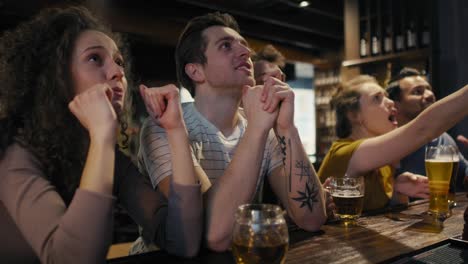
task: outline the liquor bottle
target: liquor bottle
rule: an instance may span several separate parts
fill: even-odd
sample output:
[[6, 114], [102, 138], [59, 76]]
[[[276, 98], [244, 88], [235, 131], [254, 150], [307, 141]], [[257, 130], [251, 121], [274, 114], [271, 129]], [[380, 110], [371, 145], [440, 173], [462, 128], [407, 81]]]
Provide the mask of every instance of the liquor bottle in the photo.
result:
[[430, 45], [430, 34], [429, 30], [428, 21], [425, 19], [423, 23], [423, 27], [421, 35], [421, 46], [426, 47]]
[[376, 33], [372, 36], [371, 51], [372, 55], [378, 55], [380, 52], [380, 39], [378, 34]]
[[403, 51], [405, 47], [404, 44], [404, 36], [401, 30], [397, 31], [395, 39], [395, 50], [398, 51]]
[[392, 39], [391, 26], [388, 25], [385, 29], [385, 33], [383, 47], [383, 52], [386, 53], [391, 53], [393, 49], [392, 44]]
[[411, 49], [416, 48], [416, 42], [417, 38], [416, 37], [416, 33], [414, 23], [414, 21], [410, 21], [409, 25], [406, 30], [406, 33], [407, 49]]
[[363, 32], [365, 33], [361, 34], [360, 43], [360, 56], [362, 57], [366, 57], [367, 55], [368, 45], [366, 37], [367, 36], [367, 32]]

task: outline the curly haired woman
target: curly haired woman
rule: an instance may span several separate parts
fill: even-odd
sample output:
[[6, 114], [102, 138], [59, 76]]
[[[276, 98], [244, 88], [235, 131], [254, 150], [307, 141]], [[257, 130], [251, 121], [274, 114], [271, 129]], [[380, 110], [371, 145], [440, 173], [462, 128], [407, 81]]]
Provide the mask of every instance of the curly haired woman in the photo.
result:
[[155, 99], [164, 99], [167, 103], [168, 133], [172, 135], [170, 143], [171, 153], [177, 163], [168, 198], [152, 188], [148, 178], [140, 174], [128, 157], [122, 154], [117, 144], [118, 130], [125, 137], [126, 120], [129, 104], [128, 83], [126, 77], [130, 69], [125, 61], [124, 48], [117, 37], [100, 24], [85, 8], [73, 7], [65, 9], [45, 9], [33, 19], [18, 26], [15, 30], [4, 33], [0, 40], [0, 197], [0, 258], [6, 263], [85, 263], [103, 263], [111, 241], [113, 209], [115, 199], [127, 209], [132, 217], [143, 229], [143, 238], [174, 254], [185, 256], [193, 256], [198, 252], [201, 234], [201, 191], [193, 170], [185, 125], [181, 116], [177, 89], [163, 88], [158, 96], [148, 96], [149, 92], [142, 88], [141, 92], [150, 112]]

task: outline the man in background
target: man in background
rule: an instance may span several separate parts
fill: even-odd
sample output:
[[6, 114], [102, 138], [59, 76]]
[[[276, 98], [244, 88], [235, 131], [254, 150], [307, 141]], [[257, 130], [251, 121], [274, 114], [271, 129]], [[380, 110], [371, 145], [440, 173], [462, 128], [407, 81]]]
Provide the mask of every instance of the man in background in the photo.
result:
[[265, 46], [260, 50], [256, 53], [252, 55], [252, 60], [254, 64], [254, 77], [257, 85], [263, 85], [266, 80], [269, 76], [276, 78], [283, 82], [285, 81], [285, 75], [282, 70], [285, 65], [285, 58], [280, 51], [278, 51], [273, 45], [269, 44]]
[[[420, 72], [415, 69], [409, 68], [403, 68], [389, 83], [386, 89], [390, 98], [395, 102], [395, 106], [398, 110], [397, 117], [398, 125], [403, 126], [415, 118], [425, 109], [435, 102], [435, 97], [431, 86]], [[409, 172], [417, 174], [426, 175], [425, 168], [425, 148], [429, 145], [450, 145], [457, 147], [456, 143], [452, 137], [446, 133], [443, 134], [429, 143], [423, 146], [400, 161], [400, 167], [397, 175], [404, 172]], [[468, 171], [467, 161], [460, 152], [459, 157], [460, 161], [457, 176], [452, 182], [455, 186], [455, 191], [463, 191], [463, 180]]]

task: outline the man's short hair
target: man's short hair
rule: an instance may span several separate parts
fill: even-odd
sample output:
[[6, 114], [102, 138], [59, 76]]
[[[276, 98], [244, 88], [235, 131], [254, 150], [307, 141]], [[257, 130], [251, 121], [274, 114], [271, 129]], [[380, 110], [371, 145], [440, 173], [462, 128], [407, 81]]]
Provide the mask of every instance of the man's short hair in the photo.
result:
[[416, 76], [422, 76], [421, 72], [413, 68], [408, 67], [404, 67], [399, 73], [390, 80], [386, 88], [387, 93], [389, 98], [394, 101], [399, 101], [400, 99], [401, 92], [401, 88], [399, 84], [401, 80], [407, 77]]
[[240, 33], [239, 27], [235, 19], [230, 15], [226, 13], [215, 12], [192, 18], [187, 24], [180, 36], [176, 48], [175, 55], [177, 79], [182, 86], [188, 89], [192, 96], [195, 96], [195, 85], [192, 79], [185, 73], [185, 66], [189, 63], [196, 63], [205, 64], [206, 60], [205, 53], [207, 45], [207, 40], [203, 36], [203, 31], [208, 28], [214, 26], [219, 26], [228, 27]]
[[261, 50], [252, 55], [252, 61], [255, 62], [262, 60], [272, 63], [279, 66], [282, 69], [285, 65], [285, 58], [281, 52], [276, 49], [273, 45], [269, 44], [265, 46], [261, 49]]

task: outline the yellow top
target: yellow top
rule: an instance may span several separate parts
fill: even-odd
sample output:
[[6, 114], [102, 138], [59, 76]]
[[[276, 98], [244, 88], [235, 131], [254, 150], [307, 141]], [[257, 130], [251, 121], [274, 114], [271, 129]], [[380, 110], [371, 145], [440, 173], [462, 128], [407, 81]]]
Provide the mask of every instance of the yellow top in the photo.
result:
[[[364, 174], [365, 182], [364, 211], [384, 208], [391, 199], [393, 191], [393, 178], [394, 168], [388, 165]], [[319, 170], [318, 174], [322, 183], [330, 176], [341, 177], [345, 174], [350, 160], [354, 151], [366, 139], [362, 139], [354, 141], [351, 139], [341, 139], [334, 142], [324, 159]]]

